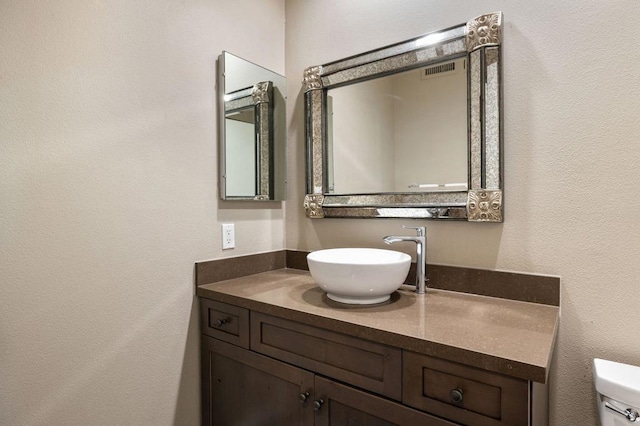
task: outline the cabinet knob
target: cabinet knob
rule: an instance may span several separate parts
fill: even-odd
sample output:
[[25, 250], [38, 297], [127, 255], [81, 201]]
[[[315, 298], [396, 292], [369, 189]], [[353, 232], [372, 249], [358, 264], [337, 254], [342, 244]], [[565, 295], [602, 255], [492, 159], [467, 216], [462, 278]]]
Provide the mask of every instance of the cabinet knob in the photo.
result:
[[319, 411], [322, 407], [323, 403], [324, 405], [324, 401], [323, 399], [319, 399], [319, 400], [314, 401], [313, 406], [315, 411]]
[[310, 394], [309, 392], [304, 392], [299, 394], [299, 400], [301, 404], [307, 403], [306, 402], [308, 398], [309, 398]]
[[458, 388], [451, 390], [450, 395], [451, 400], [455, 403], [461, 403], [463, 400], [463, 393], [462, 389]]
[[228, 323], [228, 320], [226, 319], [218, 319], [216, 322], [216, 326], [219, 327], [221, 327]]

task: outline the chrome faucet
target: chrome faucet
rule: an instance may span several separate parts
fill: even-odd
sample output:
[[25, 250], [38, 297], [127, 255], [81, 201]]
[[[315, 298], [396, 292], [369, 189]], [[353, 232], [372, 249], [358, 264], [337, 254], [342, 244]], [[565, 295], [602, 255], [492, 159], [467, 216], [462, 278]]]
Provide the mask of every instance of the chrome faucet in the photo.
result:
[[426, 274], [426, 232], [425, 227], [408, 227], [403, 225], [403, 228], [416, 230], [417, 236], [413, 237], [405, 236], [387, 236], [382, 239], [387, 244], [398, 242], [408, 241], [416, 243], [417, 256], [416, 257], [416, 293], [421, 294], [425, 294], [427, 277]]

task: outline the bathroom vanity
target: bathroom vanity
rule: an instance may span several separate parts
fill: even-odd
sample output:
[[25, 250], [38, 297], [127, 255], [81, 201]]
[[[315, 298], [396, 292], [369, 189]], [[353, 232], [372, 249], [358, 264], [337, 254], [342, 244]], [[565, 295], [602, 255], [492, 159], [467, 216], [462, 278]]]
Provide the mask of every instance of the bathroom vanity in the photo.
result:
[[[201, 310], [203, 425], [407, 425], [540, 426], [548, 424], [547, 381], [558, 326], [560, 278], [430, 265], [427, 294], [416, 294], [410, 286], [393, 293], [389, 301], [375, 305], [353, 307], [335, 302], [344, 296], [330, 290], [332, 301], [307, 273], [304, 253], [282, 252], [196, 263], [196, 281]], [[308, 218], [401, 218], [503, 222], [502, 12], [483, 14], [461, 24], [339, 60], [306, 68], [303, 78], [306, 148], [306, 194], [303, 205]], [[419, 234], [409, 240], [419, 243], [418, 254], [425, 250], [425, 230], [417, 227]], [[407, 241], [407, 237], [388, 236], [384, 242]], [[369, 284], [357, 298], [373, 296]], [[342, 160], [363, 159], [363, 165]], [[257, 194], [256, 199], [273, 199]], [[423, 267], [416, 275], [424, 277]]]
[[[416, 295], [409, 286], [395, 293], [389, 302], [366, 307], [353, 307], [330, 301], [305, 270], [281, 268], [255, 274], [198, 285], [197, 294], [200, 298], [202, 342], [202, 384], [203, 424], [230, 425], [240, 424], [333, 425], [359, 424], [376, 425], [542, 425], [548, 423], [546, 385], [558, 322], [558, 305], [526, 302], [439, 289], [429, 289], [426, 295]], [[204, 270], [199, 263], [196, 272]]]

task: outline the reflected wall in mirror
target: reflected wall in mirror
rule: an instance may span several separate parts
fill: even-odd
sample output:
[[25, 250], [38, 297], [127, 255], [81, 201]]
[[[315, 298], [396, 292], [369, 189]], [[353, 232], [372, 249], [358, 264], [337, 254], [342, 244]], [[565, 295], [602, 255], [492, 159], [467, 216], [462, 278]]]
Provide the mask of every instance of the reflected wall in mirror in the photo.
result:
[[393, 192], [418, 192], [461, 189], [466, 191], [468, 178], [467, 143], [467, 90], [466, 57], [441, 64], [407, 71], [350, 85], [329, 89], [327, 93], [327, 143], [328, 192], [336, 194], [358, 193], [363, 194]]
[[254, 200], [258, 201], [283, 200], [285, 192], [285, 147], [286, 81], [283, 76], [224, 51], [218, 60], [219, 129], [220, 175], [219, 181], [220, 197], [225, 200]]
[[331, 63], [308, 68], [304, 75], [307, 152], [307, 195], [304, 206], [308, 217], [401, 217], [435, 219], [454, 219], [485, 222], [502, 222], [502, 114], [500, 48], [502, 14], [498, 12], [481, 16], [463, 24]]

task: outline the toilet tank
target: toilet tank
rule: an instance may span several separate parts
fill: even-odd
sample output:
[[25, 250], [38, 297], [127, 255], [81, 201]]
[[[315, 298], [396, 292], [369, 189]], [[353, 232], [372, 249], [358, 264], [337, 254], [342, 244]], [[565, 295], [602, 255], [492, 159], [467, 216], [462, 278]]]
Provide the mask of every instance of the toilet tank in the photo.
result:
[[593, 366], [594, 383], [598, 395], [597, 402], [602, 426], [619, 426], [628, 425], [637, 418], [640, 423], [640, 376], [640, 367], [601, 359], [594, 359]]

